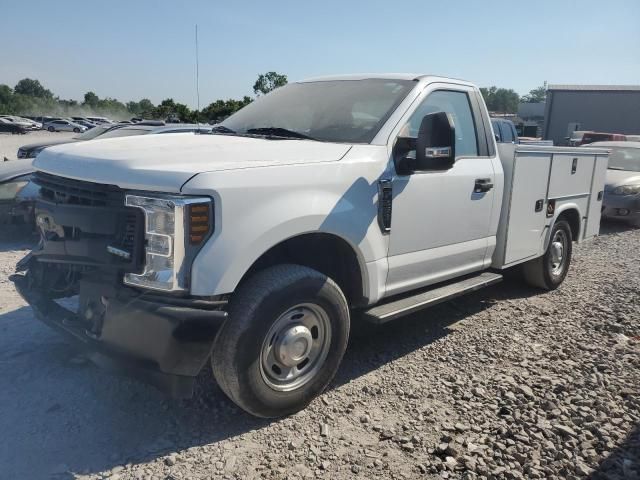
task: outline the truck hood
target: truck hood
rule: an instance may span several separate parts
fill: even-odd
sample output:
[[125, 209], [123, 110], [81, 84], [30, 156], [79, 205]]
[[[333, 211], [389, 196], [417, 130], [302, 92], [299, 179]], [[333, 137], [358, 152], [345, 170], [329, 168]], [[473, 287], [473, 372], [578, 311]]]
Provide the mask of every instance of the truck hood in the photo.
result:
[[47, 148], [38, 155], [34, 163], [38, 170], [59, 176], [98, 183], [111, 184], [126, 189], [134, 189], [176, 192], [194, 175], [205, 172], [307, 163], [339, 161], [350, 149], [351, 145], [318, 142], [309, 140], [270, 139], [219, 135], [200, 135], [177, 133], [173, 134], [157, 134], [80, 142]]

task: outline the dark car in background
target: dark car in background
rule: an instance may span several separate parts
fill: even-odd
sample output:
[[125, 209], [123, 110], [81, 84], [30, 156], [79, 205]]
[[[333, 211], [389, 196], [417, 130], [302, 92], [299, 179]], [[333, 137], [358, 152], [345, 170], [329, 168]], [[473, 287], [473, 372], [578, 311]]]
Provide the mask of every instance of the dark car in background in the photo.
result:
[[500, 118], [491, 118], [491, 122], [496, 140], [499, 143], [511, 143], [518, 144], [519, 142], [518, 136], [515, 125], [512, 121]]
[[602, 208], [602, 218], [624, 221], [634, 226], [640, 226], [640, 142], [618, 141], [610, 142], [597, 142], [586, 145], [584, 148], [592, 147], [610, 149], [608, 168], [606, 178]]
[[35, 169], [32, 165], [32, 161], [11, 161], [0, 163], [0, 224], [27, 224], [33, 222], [33, 212], [37, 190], [34, 185], [30, 183], [30, 178]]
[[21, 124], [15, 123], [5, 118], [0, 118], [0, 132], [15, 134], [25, 134], [31, 130], [25, 126]]

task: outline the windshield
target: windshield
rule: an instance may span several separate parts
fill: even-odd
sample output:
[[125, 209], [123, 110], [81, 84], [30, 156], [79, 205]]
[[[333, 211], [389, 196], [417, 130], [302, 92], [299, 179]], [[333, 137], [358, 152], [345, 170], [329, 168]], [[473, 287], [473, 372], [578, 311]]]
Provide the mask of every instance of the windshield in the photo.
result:
[[609, 160], [609, 168], [612, 169], [640, 172], [640, 148], [620, 147], [622, 148], [613, 148], [610, 153]]
[[74, 137], [75, 139], [80, 140], [90, 140], [105, 133], [110, 127], [103, 127], [97, 126], [81, 134]]
[[397, 106], [414, 86], [415, 82], [406, 80], [367, 79], [365, 80], [345, 80], [295, 83], [284, 86], [253, 102], [224, 121], [221, 125], [234, 132], [241, 134], [262, 133], [266, 135], [270, 132], [275, 136], [285, 136], [284, 131], [288, 130], [320, 141], [354, 143], [370, 143], [376, 134]]

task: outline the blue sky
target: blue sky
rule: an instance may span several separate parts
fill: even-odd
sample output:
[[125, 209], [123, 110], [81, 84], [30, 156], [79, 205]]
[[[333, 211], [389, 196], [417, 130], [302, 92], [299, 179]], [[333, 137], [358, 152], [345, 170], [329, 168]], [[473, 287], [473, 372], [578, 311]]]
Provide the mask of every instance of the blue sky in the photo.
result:
[[4, 40], [0, 49], [0, 82], [13, 86], [22, 77], [36, 78], [61, 98], [81, 99], [90, 88], [101, 97], [111, 96], [123, 101], [149, 98], [155, 103], [169, 97], [195, 107], [194, 24], [199, 25], [201, 102], [203, 106], [216, 99], [253, 95], [252, 86], [258, 74], [272, 70], [287, 74], [290, 80], [335, 73], [378, 72], [409, 72], [432, 73], [463, 78], [484, 86], [510, 87], [522, 94], [543, 83], [569, 83], [640, 84], [640, 0], [581, 1], [551, 0], [525, 1], [421, 0], [383, 1], [283, 1], [279, 2], [140, 0], [74, 1], [29, 0], [0, 2], [0, 31]]

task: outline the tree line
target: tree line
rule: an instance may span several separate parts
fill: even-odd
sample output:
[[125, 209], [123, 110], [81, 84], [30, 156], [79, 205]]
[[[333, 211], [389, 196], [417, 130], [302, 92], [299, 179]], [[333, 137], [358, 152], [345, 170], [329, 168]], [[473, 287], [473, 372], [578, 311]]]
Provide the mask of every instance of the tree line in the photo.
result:
[[482, 94], [489, 111], [497, 113], [507, 113], [512, 114], [517, 113], [519, 103], [533, 103], [544, 102], [546, 98], [546, 93], [547, 85], [545, 81], [544, 85], [531, 90], [528, 94], [521, 97], [512, 89], [499, 88], [494, 86], [487, 88], [479, 88]]
[[[170, 97], [155, 105], [147, 98], [136, 101], [122, 102], [111, 97], [100, 98], [92, 91], [86, 92], [82, 101], [61, 99], [46, 88], [37, 80], [26, 78], [21, 80], [12, 88], [4, 84], [0, 84], [0, 114], [27, 115], [36, 115], [79, 116], [86, 115], [109, 116], [119, 120], [137, 117], [148, 119], [160, 119], [173, 118], [185, 123], [206, 122], [217, 123], [254, 100], [249, 95], [239, 99], [216, 100], [199, 111], [190, 109], [187, 105], [176, 102]], [[480, 89], [489, 110], [498, 113], [516, 113], [520, 102], [543, 102], [546, 97], [546, 83], [542, 86], [538, 87], [521, 97], [513, 89], [499, 88], [494, 86]], [[259, 96], [287, 83], [287, 76], [276, 72], [268, 72], [258, 76], [253, 88], [254, 94]]]
[[[170, 97], [155, 105], [147, 98], [136, 101], [122, 102], [112, 97], [100, 98], [92, 91], [85, 93], [82, 101], [61, 99], [35, 79], [26, 78], [21, 80], [12, 88], [5, 84], [0, 84], [0, 114], [37, 116], [42, 115], [69, 116], [106, 116], [121, 120], [136, 117], [147, 119], [163, 119], [172, 118], [186, 123], [207, 122], [219, 122], [254, 100], [249, 95], [239, 99], [216, 100], [199, 111], [190, 109], [187, 105], [176, 102]], [[253, 87], [254, 95], [263, 95], [280, 86], [285, 85], [288, 81], [286, 75], [275, 72], [267, 72], [259, 76]]]

